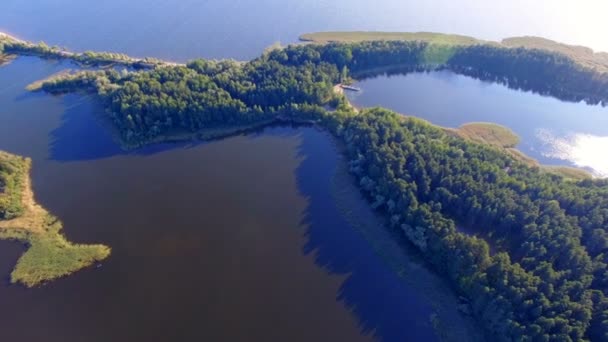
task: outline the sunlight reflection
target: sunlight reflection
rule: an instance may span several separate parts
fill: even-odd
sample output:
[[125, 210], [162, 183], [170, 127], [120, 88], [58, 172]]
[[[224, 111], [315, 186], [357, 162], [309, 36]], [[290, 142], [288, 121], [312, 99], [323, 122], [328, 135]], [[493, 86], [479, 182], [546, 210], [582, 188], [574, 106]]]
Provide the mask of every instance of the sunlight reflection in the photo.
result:
[[598, 136], [587, 134], [578, 133], [563, 137], [557, 136], [549, 130], [543, 129], [538, 129], [537, 136], [543, 143], [546, 149], [541, 153], [547, 157], [560, 159], [570, 161], [577, 166], [591, 169], [595, 176], [604, 178], [608, 177], [608, 158], [606, 158], [606, 151], [608, 151], [608, 136]]

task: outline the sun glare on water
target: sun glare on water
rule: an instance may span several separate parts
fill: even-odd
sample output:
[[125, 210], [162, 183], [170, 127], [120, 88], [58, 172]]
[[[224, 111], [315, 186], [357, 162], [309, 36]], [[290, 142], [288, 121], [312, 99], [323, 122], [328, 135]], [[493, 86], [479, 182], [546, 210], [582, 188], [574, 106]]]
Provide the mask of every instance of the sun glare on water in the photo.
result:
[[557, 136], [548, 130], [540, 129], [537, 133], [538, 138], [543, 142], [545, 148], [542, 154], [547, 157], [570, 161], [579, 167], [587, 168], [592, 170], [595, 176], [603, 178], [608, 178], [608, 136], [599, 136], [587, 134], [574, 134], [564, 137]]

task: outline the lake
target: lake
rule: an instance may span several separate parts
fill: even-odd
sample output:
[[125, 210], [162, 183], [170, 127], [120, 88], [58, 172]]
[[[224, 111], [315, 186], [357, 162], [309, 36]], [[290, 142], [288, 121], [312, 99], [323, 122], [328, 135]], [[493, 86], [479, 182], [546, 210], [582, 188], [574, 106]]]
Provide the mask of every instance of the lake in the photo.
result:
[[360, 81], [356, 85], [363, 91], [346, 93], [354, 105], [361, 107], [383, 106], [404, 114], [413, 115], [427, 120], [437, 125], [454, 128], [470, 122], [492, 122], [508, 127], [521, 137], [521, 141], [517, 148], [544, 164], [583, 167], [599, 177], [608, 177], [608, 162], [604, 156], [608, 146], [608, 108], [590, 104], [566, 102], [553, 98], [511, 89], [503, 85], [487, 82], [456, 74], [450, 71], [438, 71], [413, 73], [405, 75], [381, 76]]
[[199, 57], [249, 59], [258, 56], [263, 49], [277, 42], [288, 43], [295, 42], [302, 33], [333, 30], [428, 31], [465, 34], [483, 39], [498, 40], [506, 37], [526, 35], [537, 35], [568, 43], [585, 45], [608, 52], [608, 42], [603, 34], [608, 28], [604, 15], [608, 9], [604, 0], [590, 0], [583, 6], [571, 1], [538, 0], [533, 2], [498, 0], [491, 3], [480, 0], [444, 0], [422, 1], [384, 0], [379, 1], [349, 0], [265, 0], [251, 1], [185, 0], [177, 1], [155, 0], [116, 0], [94, 1], [66, 0], [3, 0], [0, 15], [0, 29], [28, 40], [43, 40], [52, 45], [66, 46], [75, 50], [106, 50], [122, 52], [136, 56], [150, 56], [182, 61]]
[[[33, 158], [33, 185], [37, 200], [64, 222], [66, 236], [75, 242], [108, 244], [114, 252], [101, 268], [89, 269], [33, 290], [8, 284], [9, 273], [24, 247], [13, 242], [0, 241], [0, 304], [0, 341], [174, 341], [197, 340], [226, 341], [330, 341], [479, 340], [479, 329], [457, 310], [458, 298], [421, 260], [381, 226], [354, 187], [347, 202], [358, 207], [356, 218], [344, 214], [334, 191], [342, 160], [334, 141], [325, 133], [310, 127], [270, 127], [253, 133], [202, 144], [164, 144], [126, 153], [116, 146], [100, 118], [105, 114], [94, 98], [77, 95], [59, 97], [26, 93], [25, 85], [73, 65], [21, 57], [0, 70], [0, 149]], [[541, 34], [571, 42], [582, 42], [559, 27], [539, 27], [532, 18], [527, 24], [506, 27], [496, 26], [487, 10], [477, 23], [455, 13], [470, 14], [470, 8], [445, 0], [434, 4], [387, 1], [384, 6], [364, 1], [245, 1], [187, 0], [176, 2], [152, 0], [86, 2], [73, 0], [6, 1], [0, 14], [0, 29], [26, 39], [41, 40], [79, 50], [108, 50], [183, 61], [198, 57], [250, 59], [275, 42], [294, 43], [301, 32], [329, 30], [422, 30], [456, 32], [492, 39], [521, 34]], [[436, 124], [459, 125], [452, 115], [461, 115], [464, 122], [475, 121], [474, 110], [442, 112], [429, 101], [437, 91], [436, 84], [445, 83], [441, 98], [454, 96], [463, 85], [469, 85], [469, 101], [475, 100], [481, 114], [496, 100], [503, 104], [518, 96], [529, 99], [526, 120], [542, 120], [550, 114], [537, 105], [576, 106], [451, 75], [408, 76], [430, 84], [418, 100], [407, 103], [420, 109], [421, 117], [437, 111]], [[405, 112], [415, 112], [415, 107], [400, 107], [385, 94], [388, 80], [366, 81], [362, 95], [354, 100], [366, 105], [378, 88], [373, 100]], [[590, 130], [577, 130], [601, 137], [601, 122], [587, 120]], [[561, 125], [543, 126], [559, 138]], [[340, 187], [347, 193], [353, 182], [341, 178]], [[403, 83], [401, 96], [413, 91]], [[603, 39], [588, 43], [602, 48]], [[365, 225], [358, 222], [361, 217], [370, 218]], [[494, 100], [483, 100], [495, 91]], [[437, 12], [438, 5], [450, 10]]]

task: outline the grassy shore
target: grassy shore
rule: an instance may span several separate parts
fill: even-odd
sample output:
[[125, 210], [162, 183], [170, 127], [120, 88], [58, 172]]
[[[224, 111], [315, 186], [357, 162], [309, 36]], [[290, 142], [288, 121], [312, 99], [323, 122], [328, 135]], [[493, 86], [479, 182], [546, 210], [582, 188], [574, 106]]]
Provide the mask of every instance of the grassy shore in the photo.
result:
[[459, 35], [427, 32], [374, 32], [354, 31], [352, 32], [321, 32], [304, 34], [300, 36], [300, 40], [304, 41], [317, 43], [340, 42], [383, 41], [420, 41], [439, 44], [460, 45], [465, 45], [483, 44], [488, 42], [471, 37]]
[[519, 144], [520, 138], [508, 128], [497, 124], [484, 122], [473, 122], [463, 125], [455, 130], [456, 134], [461, 137], [470, 140], [480, 143], [502, 148], [512, 148]]
[[504, 151], [515, 159], [532, 167], [537, 167], [544, 172], [559, 175], [569, 180], [580, 180], [592, 178], [591, 174], [585, 170], [572, 167], [562, 166], [554, 166], [542, 165], [536, 160], [528, 156], [516, 148], [520, 140], [518, 136], [507, 127], [492, 123], [478, 122], [463, 125], [457, 129], [443, 128], [449, 134], [478, 143], [489, 145]]
[[[573, 167], [563, 166], [554, 166], [542, 165], [535, 159], [527, 155], [516, 148], [520, 141], [520, 137], [507, 127], [498, 124], [486, 122], [474, 122], [465, 124], [458, 128], [450, 128], [438, 126], [426, 120], [418, 118], [442, 129], [449, 135], [481, 144], [487, 145], [501, 150], [516, 160], [529, 166], [538, 168], [544, 172], [558, 175], [563, 177], [567, 180], [575, 181], [593, 178], [592, 174], [585, 170]], [[333, 90], [338, 94], [344, 96], [342, 89], [337, 86]], [[347, 104], [359, 112], [350, 101], [346, 100]]]
[[604, 52], [596, 52], [589, 48], [585, 47], [565, 44], [539, 37], [530, 36], [506, 38], [499, 42], [482, 40], [467, 36], [460, 35], [425, 32], [370, 32], [354, 31], [352, 32], [320, 32], [304, 34], [300, 36], [300, 41], [322, 44], [332, 42], [342, 42], [347, 43], [367, 41], [418, 41], [430, 43], [434, 45], [451, 46], [467, 46], [481, 44], [486, 44], [508, 48], [514, 48], [537, 49], [565, 55], [580, 65], [586, 68], [592, 69], [598, 72], [608, 72], [608, 53]]
[[581, 65], [595, 70], [601, 72], [608, 72], [608, 53], [604, 52], [595, 52], [591, 49], [586, 47], [565, 44], [539, 37], [525, 36], [527, 37], [518, 37], [508, 38], [501, 41], [501, 45], [506, 47], [513, 48], [540, 49], [565, 55], [574, 60]]
[[1, 196], [19, 200], [20, 204], [19, 213], [8, 219], [0, 219], [0, 239], [16, 240], [28, 245], [28, 250], [20, 257], [15, 268], [11, 274], [11, 283], [21, 283], [28, 287], [33, 287], [58, 278], [63, 277], [89, 266], [108, 257], [110, 253], [110, 248], [103, 245], [90, 245], [74, 244], [66, 240], [62, 233], [62, 223], [34, 201], [34, 196], [29, 175], [31, 164], [30, 160], [15, 156], [4, 152], [0, 152], [0, 166], [7, 165], [14, 165], [9, 171], [13, 186], [9, 187], [3, 186]]

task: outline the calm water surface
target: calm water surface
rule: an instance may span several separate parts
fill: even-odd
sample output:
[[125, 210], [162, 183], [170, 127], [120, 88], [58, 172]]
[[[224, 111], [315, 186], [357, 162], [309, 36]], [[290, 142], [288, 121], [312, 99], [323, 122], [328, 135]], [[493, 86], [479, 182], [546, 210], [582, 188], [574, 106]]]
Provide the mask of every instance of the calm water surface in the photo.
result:
[[603, 33], [608, 31], [608, 25], [603, 15], [608, 9], [604, 0], [587, 0], [584, 6], [569, 0], [546, 0], [528, 1], [498, 0], [490, 2], [482, 0], [440, 0], [424, 1], [390, 0], [371, 1], [361, 0], [182, 0], [178, 1], [156, 0], [115, 0], [93, 1], [71, 0], [3, 0], [0, 15], [0, 29], [31, 40], [41, 40], [78, 50], [109, 50], [123, 52], [138, 56], [152, 56], [183, 61], [198, 57], [249, 59], [258, 56], [263, 49], [276, 42], [289, 43], [296, 41], [300, 34], [313, 31], [344, 30], [428, 31], [466, 34], [485, 39], [499, 40], [505, 37], [521, 35], [537, 35], [569, 43], [581, 44], [608, 52], [608, 44]]
[[[6, 328], [0, 330], [0, 341], [175, 341], [198, 340], [227, 341], [347, 341], [370, 340], [401, 341], [411, 338], [428, 341], [437, 340], [430, 317], [450, 317], [445, 326], [461, 331], [466, 324], [458, 314], [453, 294], [437, 302], [435, 293], [451, 293], [435, 276], [429, 284], [438, 291], [425, 292], [429, 285], [404, 282], [374, 250], [367, 240], [342, 217], [329, 190], [339, 157], [330, 137], [312, 128], [274, 127], [260, 132], [209, 143], [193, 145], [166, 144], [126, 154], [116, 146], [98, 118], [103, 114], [92, 98], [73, 95], [61, 97], [27, 93], [22, 89], [30, 82], [71, 65], [51, 63], [33, 58], [20, 58], [0, 71], [0, 149], [33, 158], [33, 183], [37, 201], [63, 220], [67, 236], [75, 242], [108, 244], [114, 251], [101, 268], [86, 270], [34, 290], [7, 284], [10, 271], [24, 247], [16, 243], [0, 242], [0, 272], [4, 280], [0, 287], [0, 319]], [[422, 264], [411, 262], [410, 267], [423, 277], [432, 277]]]
[[508, 127], [521, 137], [519, 149], [543, 163], [583, 167], [593, 172], [596, 176], [608, 177], [608, 163], [604, 153], [608, 148], [608, 108], [580, 103], [563, 102], [554, 98], [511, 89], [503, 85], [490, 83], [446, 71], [438, 71], [394, 76], [382, 76], [362, 81], [357, 84], [364, 91], [357, 93], [349, 92], [348, 95], [355, 105], [363, 107], [381, 106], [389, 108], [401, 113], [418, 116], [438, 125], [449, 127], [456, 127], [469, 122], [494, 122]]

